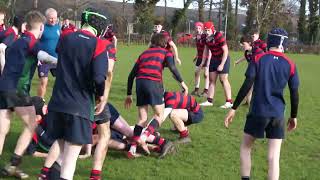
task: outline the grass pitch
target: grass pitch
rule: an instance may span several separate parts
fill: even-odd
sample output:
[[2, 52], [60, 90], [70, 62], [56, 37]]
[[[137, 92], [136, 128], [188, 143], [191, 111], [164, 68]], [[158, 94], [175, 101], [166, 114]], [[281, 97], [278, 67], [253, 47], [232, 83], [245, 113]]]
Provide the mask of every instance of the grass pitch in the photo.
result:
[[[224, 116], [228, 112], [218, 107], [224, 103], [224, 98], [222, 86], [218, 83], [214, 107], [203, 108], [206, 116], [202, 123], [189, 127], [192, 140], [191, 145], [178, 146], [178, 153], [160, 160], [154, 156], [128, 160], [123, 152], [109, 151], [104, 167], [103, 179], [128, 180], [198, 180], [202, 179], [211, 180], [227, 180], [240, 179], [239, 166], [239, 148], [246, 114], [248, 110], [247, 106], [240, 107], [232, 125], [229, 129], [225, 129], [223, 125]], [[320, 173], [319, 169], [320, 161], [320, 132], [318, 123], [320, 114], [320, 98], [319, 69], [320, 65], [319, 56], [309, 55], [288, 54], [290, 58], [296, 62], [300, 77], [301, 84], [300, 89], [300, 101], [297, 130], [292, 133], [288, 133], [282, 147], [280, 167], [281, 167], [280, 179], [296, 180], [309, 179], [319, 179]], [[123, 117], [133, 126], [137, 118], [137, 111], [134, 105], [129, 111], [124, 109], [123, 104], [126, 94], [126, 87], [127, 77], [137, 57], [147, 47], [143, 46], [120, 46], [110, 98], [110, 102], [118, 109]], [[258, 140], [253, 151], [252, 178], [259, 180], [267, 179], [267, 140]], [[194, 68], [192, 61], [196, 50], [192, 48], [179, 48], [180, 57], [183, 62], [179, 69], [191, 92], [193, 90]], [[7, 137], [3, 155], [2, 154], [0, 163], [1, 168], [9, 160], [19, 134], [21, 130], [21, 121], [14, 117], [11, 126], [11, 130]], [[232, 94], [234, 99], [244, 79], [244, 73], [248, 63], [244, 62], [236, 67], [231, 66], [230, 81], [232, 88]], [[25, 156], [23, 160], [22, 168], [31, 175], [31, 179], [35, 179], [43, 164], [43, 159]], [[77, 167], [74, 179], [88, 179], [91, 168], [91, 159], [78, 160]], [[165, 70], [164, 84], [167, 90], [178, 90], [178, 86], [168, 70]], [[177, 139], [178, 135], [168, 131], [171, 124], [168, 119], [163, 125], [160, 131], [163, 136], [171, 140]], [[232, 62], [244, 55], [240, 52], [230, 52]], [[36, 88], [38, 84], [38, 79], [36, 75], [33, 82], [32, 95], [36, 95]], [[46, 99], [49, 100], [54, 81], [51, 77]], [[289, 105], [289, 93], [286, 89], [286, 101]], [[288, 117], [291, 108], [287, 105], [286, 117]], [[198, 98], [198, 103], [205, 100]]]

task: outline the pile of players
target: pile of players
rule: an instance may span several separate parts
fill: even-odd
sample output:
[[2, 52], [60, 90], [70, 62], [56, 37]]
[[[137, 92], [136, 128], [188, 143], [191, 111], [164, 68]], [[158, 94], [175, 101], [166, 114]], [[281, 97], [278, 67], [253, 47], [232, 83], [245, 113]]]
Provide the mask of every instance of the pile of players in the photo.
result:
[[[158, 130], [168, 115], [180, 136], [176, 143], [191, 143], [187, 126], [201, 121], [204, 116], [200, 106], [212, 106], [216, 83], [218, 75], [225, 91], [226, 103], [220, 108], [232, 108], [224, 121], [227, 127], [234, 117], [235, 111], [253, 86], [253, 98], [244, 131], [244, 139], [241, 149], [241, 174], [243, 179], [249, 179], [251, 166], [250, 151], [255, 138], [263, 138], [265, 131], [270, 141], [269, 150], [269, 178], [279, 176], [279, 158], [281, 142], [284, 137], [284, 109], [283, 90], [288, 82], [291, 94], [291, 117], [289, 121], [289, 130], [295, 129], [298, 104], [298, 88], [299, 82], [296, 67], [283, 53], [287, 40], [287, 33], [281, 29], [275, 29], [270, 32], [268, 38], [268, 52], [266, 52], [265, 44], [260, 41], [253, 41], [246, 36], [240, 40], [246, 51], [245, 56], [249, 63], [245, 80], [234, 103], [231, 97], [231, 88], [228, 78], [230, 61], [227, 44], [223, 34], [215, 30], [213, 22], [196, 23], [196, 38], [197, 49], [195, 83], [194, 95], [207, 95], [207, 101], [199, 105], [193, 96], [188, 95], [188, 88], [175, 65], [182, 63], [179, 57], [177, 48], [167, 32], [163, 31], [161, 23], [156, 23], [149, 47], [138, 58], [128, 77], [125, 107], [130, 108], [133, 100], [132, 91], [134, 79], [136, 79], [136, 96], [138, 111], [138, 120], [133, 130], [108, 101], [116, 58], [115, 38], [108, 26], [106, 16], [94, 9], [85, 9], [81, 17], [81, 27], [78, 31], [66, 21], [62, 30], [52, 28], [55, 24], [57, 13], [51, 8], [46, 11], [47, 21], [45, 25], [45, 18], [39, 11], [32, 11], [27, 14], [24, 22], [17, 16], [13, 27], [3, 31], [1, 35], [2, 40], [0, 45], [3, 70], [0, 79], [0, 154], [2, 153], [5, 137], [9, 130], [11, 115], [14, 111], [24, 122], [25, 127], [18, 140], [17, 145], [9, 163], [2, 170], [2, 174], [24, 179], [29, 177], [19, 167], [25, 152], [38, 156], [45, 156], [46, 160], [38, 179], [72, 179], [75, 171], [77, 159], [81, 153], [83, 158], [90, 156], [94, 145], [93, 162], [90, 179], [101, 179], [101, 172], [108, 147], [126, 151], [129, 158], [139, 157], [138, 147], [142, 148], [143, 153], [150, 154], [150, 150], [157, 152], [161, 158], [175, 151], [175, 144], [160, 136]], [[162, 74], [164, 68], [168, 68], [181, 87], [181, 91], [169, 92], [164, 91]], [[47, 83], [48, 66], [54, 67], [53, 73], [56, 77], [52, 94], [47, 108], [43, 100]], [[38, 75], [42, 78], [38, 92], [41, 97], [30, 97], [31, 82], [37, 65], [41, 70]], [[199, 93], [200, 69], [204, 69], [207, 80], [203, 93]], [[150, 105], [153, 111], [153, 118], [148, 122], [148, 109]], [[37, 146], [49, 153], [45, 154], [37, 151]], [[61, 36], [53, 43], [53, 34]], [[47, 43], [38, 43], [43, 37]], [[22, 21], [26, 25], [23, 30]]]

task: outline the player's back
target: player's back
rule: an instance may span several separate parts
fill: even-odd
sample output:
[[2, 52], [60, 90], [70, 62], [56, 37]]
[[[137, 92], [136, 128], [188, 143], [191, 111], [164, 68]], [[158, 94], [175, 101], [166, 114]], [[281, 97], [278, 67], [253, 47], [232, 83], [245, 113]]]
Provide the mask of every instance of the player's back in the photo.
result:
[[49, 106], [49, 110], [67, 113], [87, 118], [90, 113], [90, 109], [87, 107], [91, 107], [91, 102], [93, 105], [94, 87], [92, 67], [92, 61], [95, 55], [95, 51], [98, 43], [98, 39], [88, 31], [80, 30], [79, 31], [67, 33], [61, 37], [57, 46], [58, 59], [56, 80], [54, 86], [52, 97]]
[[151, 47], [142, 53], [137, 61], [138, 65], [138, 68], [137, 79], [147, 79], [157, 81], [162, 81], [162, 72], [165, 65], [166, 60], [167, 56], [172, 58], [172, 53], [170, 52], [166, 49], [165, 48]]
[[277, 52], [273, 51], [270, 51], [265, 54], [259, 57], [255, 61], [257, 70], [256, 71], [256, 75], [253, 94], [253, 99], [251, 107], [251, 111], [258, 114], [262, 114], [266, 117], [279, 117], [283, 116], [285, 106], [285, 102], [283, 97], [283, 93], [284, 89], [288, 83], [290, 77], [294, 76], [296, 72], [294, 63], [290, 60], [282, 53]]

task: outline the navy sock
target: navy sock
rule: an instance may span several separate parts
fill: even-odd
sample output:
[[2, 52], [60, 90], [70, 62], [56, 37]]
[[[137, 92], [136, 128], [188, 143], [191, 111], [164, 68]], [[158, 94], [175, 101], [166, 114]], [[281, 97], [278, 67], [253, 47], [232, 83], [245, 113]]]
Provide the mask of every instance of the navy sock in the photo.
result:
[[17, 166], [21, 164], [22, 160], [22, 156], [20, 156], [14, 153], [10, 160], [11, 166]]
[[59, 180], [60, 178], [61, 166], [56, 162], [55, 162], [50, 169], [48, 177], [48, 179], [53, 180]]
[[134, 128], [134, 133], [133, 131], [134, 137], [140, 137], [143, 129], [143, 127], [137, 124], [136, 124]]
[[248, 176], [245, 176], [241, 177], [241, 180], [250, 180], [250, 177]]

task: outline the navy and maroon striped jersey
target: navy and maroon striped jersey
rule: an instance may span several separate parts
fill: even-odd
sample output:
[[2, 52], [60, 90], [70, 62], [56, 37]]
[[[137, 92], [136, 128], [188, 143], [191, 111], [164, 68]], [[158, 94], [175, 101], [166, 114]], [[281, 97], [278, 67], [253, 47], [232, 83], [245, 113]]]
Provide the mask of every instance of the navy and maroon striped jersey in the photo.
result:
[[216, 32], [216, 33], [209, 37], [207, 37], [207, 39], [206, 44], [210, 51], [211, 51], [212, 55], [211, 59], [218, 60], [222, 60], [223, 52], [223, 51], [222, 47], [226, 45], [227, 45], [227, 43], [222, 33], [220, 32]]
[[103, 96], [105, 84], [106, 74], [108, 67], [108, 54], [106, 50], [106, 41], [99, 39], [90, 32], [85, 30], [81, 30], [74, 32], [66, 33], [61, 36], [57, 46], [56, 51], [58, 54], [57, 74], [55, 83], [53, 89], [52, 96], [48, 107], [49, 111], [60, 112], [82, 117], [89, 120], [93, 120], [94, 104], [94, 98]]
[[4, 24], [0, 25], [0, 32], [5, 31], [6, 28]]
[[27, 31], [20, 36], [22, 37], [17, 40], [10, 46], [6, 49], [6, 53], [5, 57], [7, 61], [0, 79], [0, 91], [16, 91], [18, 87], [18, 83], [21, 83], [22, 80], [31, 82], [33, 75], [35, 69], [37, 64], [37, 61], [32, 60], [28, 57], [36, 57], [40, 49], [38, 41], [32, 33]]
[[111, 28], [108, 28], [107, 32], [105, 33], [104, 38], [110, 41], [111, 42], [113, 42], [113, 38], [115, 35], [115, 34]]
[[167, 61], [173, 61], [173, 54], [169, 51], [167, 49], [161, 48], [153, 48], [151, 47], [145, 51], [141, 54], [136, 62], [138, 65], [138, 69], [136, 77], [138, 79], [147, 79], [149, 80], [162, 82], [162, 73], [163, 69], [167, 63]]
[[253, 49], [254, 47], [259, 48], [263, 50], [265, 53], [267, 50], [267, 44], [262, 40], [259, 39], [253, 42]]
[[206, 35], [204, 34], [198, 35], [200, 34], [196, 35], [196, 40], [195, 38], [196, 42], [197, 54], [197, 58], [203, 58], [203, 54], [206, 42]]
[[264, 51], [261, 49], [257, 47], [252, 47], [252, 50], [251, 51], [247, 50], [245, 51], [244, 55], [248, 63], [249, 62], [253, 60], [255, 60], [255, 57], [259, 55], [264, 54]]
[[165, 100], [165, 106], [166, 108], [179, 109], [185, 109], [187, 110], [195, 113], [199, 111], [200, 110], [200, 106], [197, 102], [195, 98], [195, 97], [188, 95], [186, 97], [183, 93], [179, 92], [165, 92], [164, 96]]
[[13, 29], [12, 27], [9, 28], [3, 31], [0, 31], [0, 43], [2, 43], [6, 45], [7, 46], [9, 46], [13, 44], [13, 42], [17, 40], [18, 36], [18, 34], [16, 34], [16, 33]]

